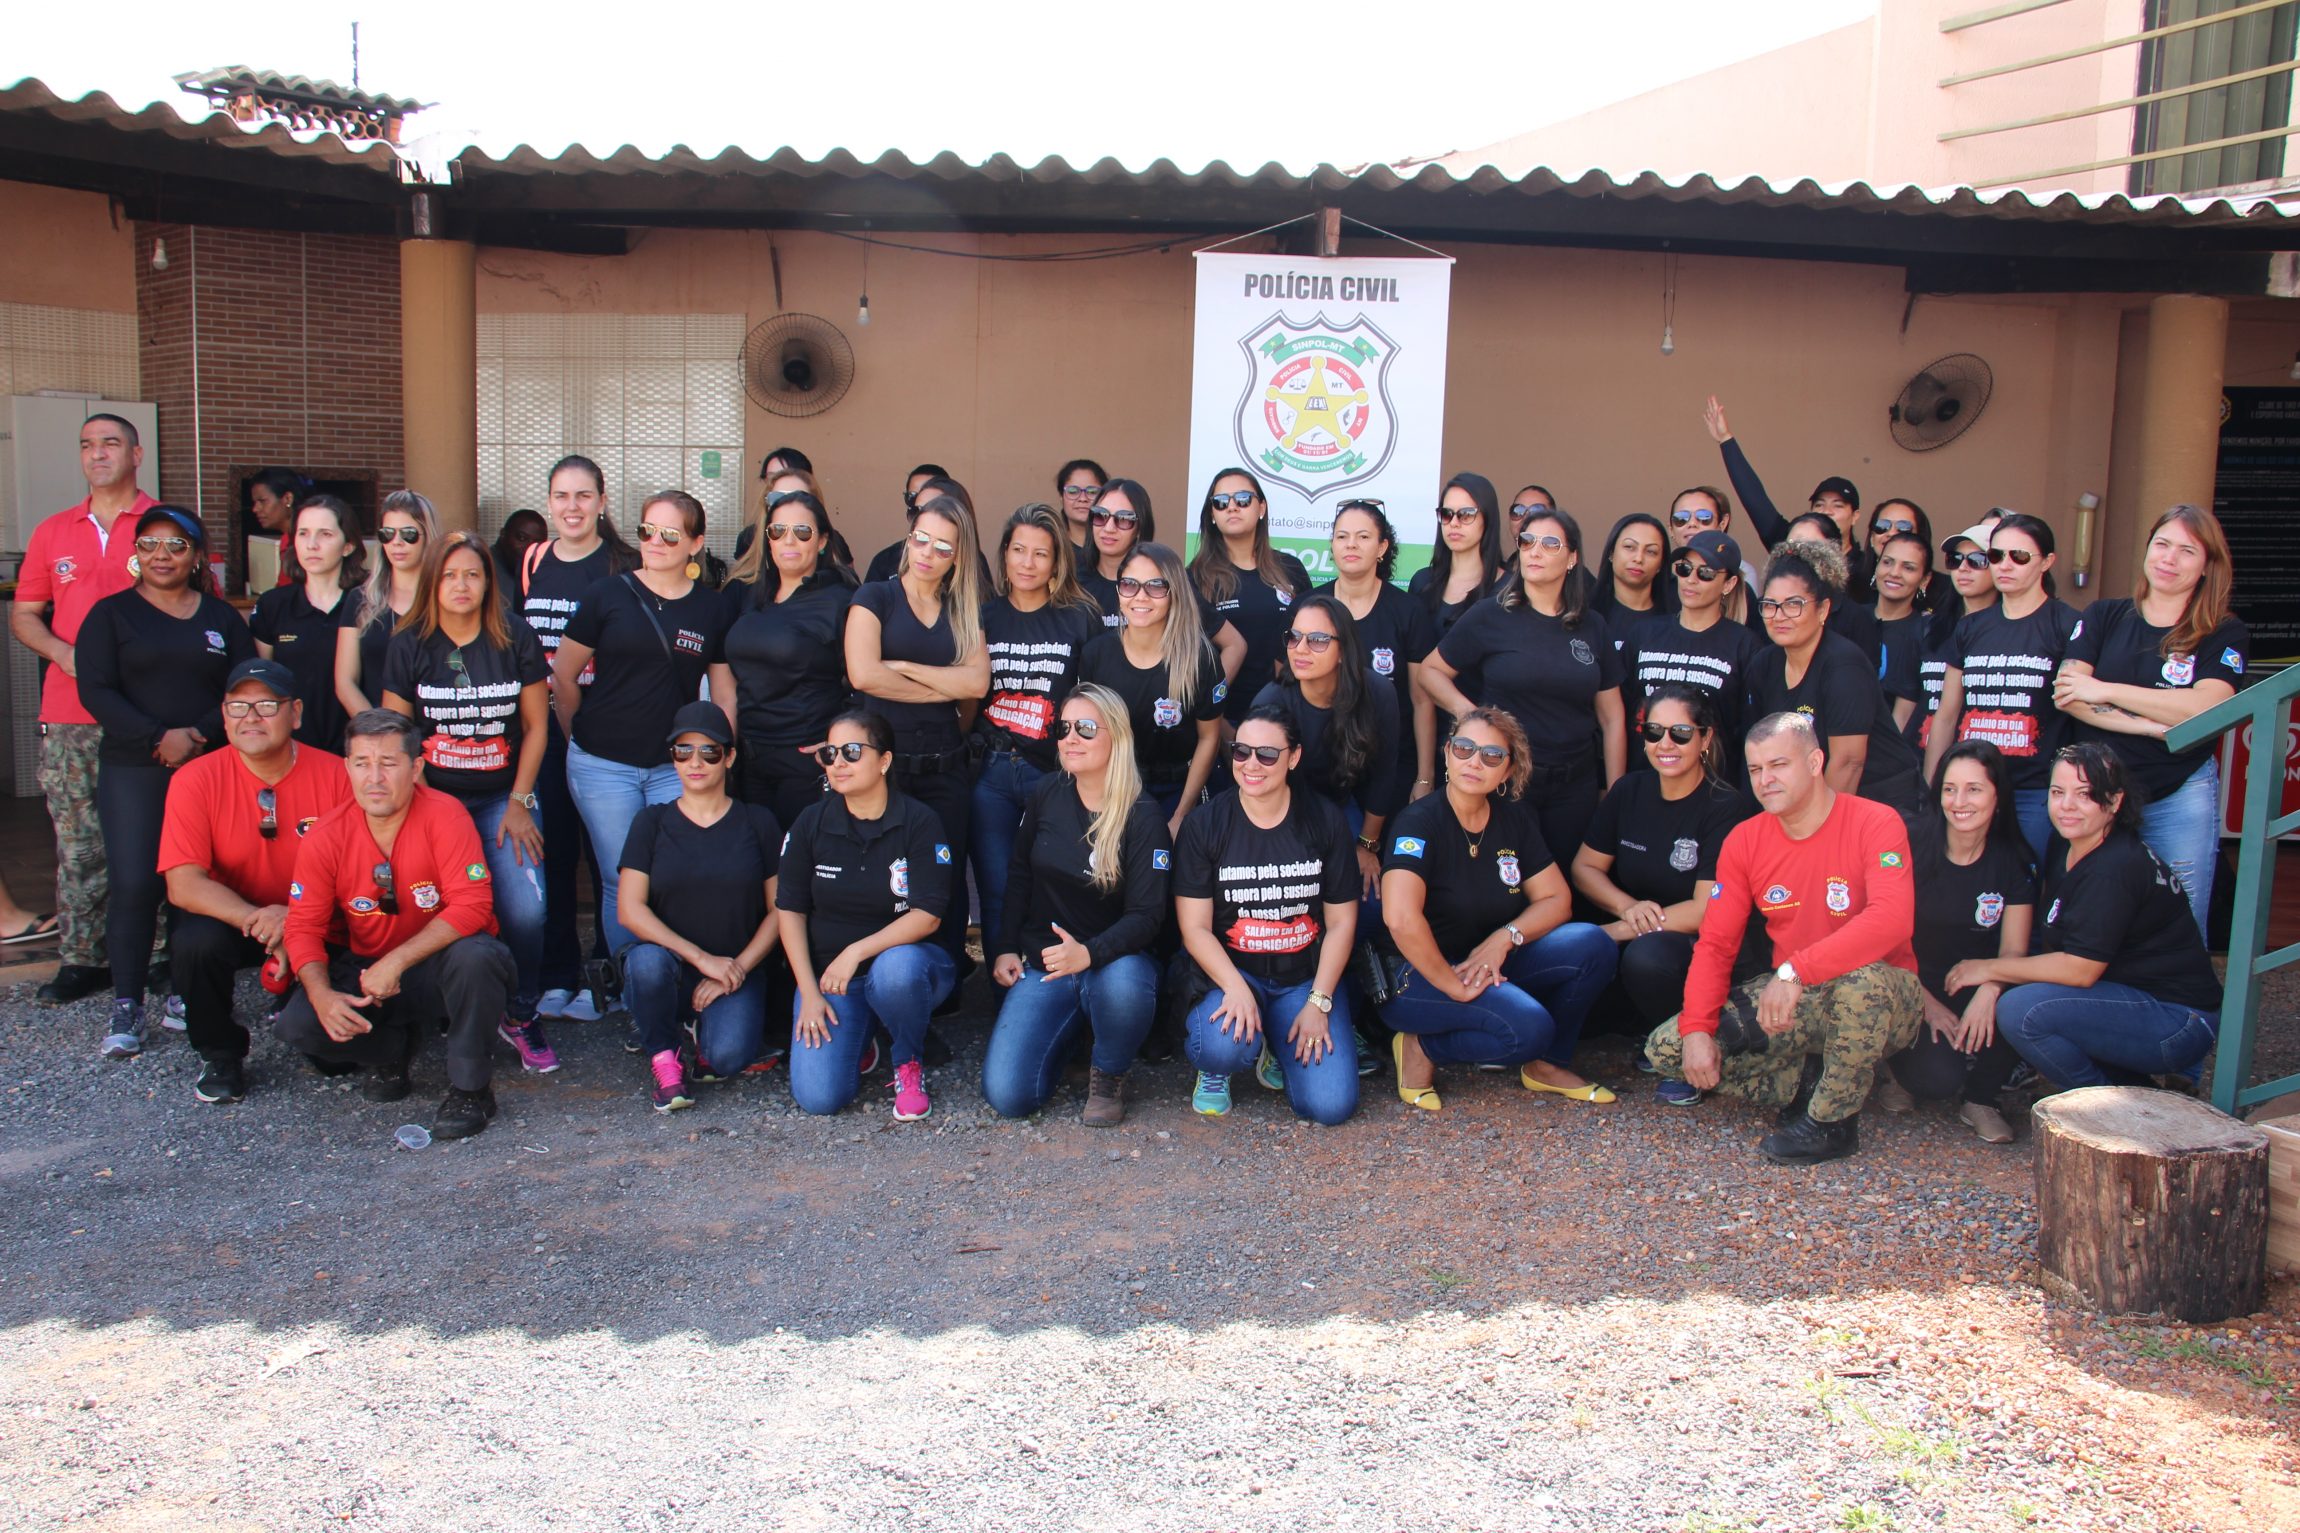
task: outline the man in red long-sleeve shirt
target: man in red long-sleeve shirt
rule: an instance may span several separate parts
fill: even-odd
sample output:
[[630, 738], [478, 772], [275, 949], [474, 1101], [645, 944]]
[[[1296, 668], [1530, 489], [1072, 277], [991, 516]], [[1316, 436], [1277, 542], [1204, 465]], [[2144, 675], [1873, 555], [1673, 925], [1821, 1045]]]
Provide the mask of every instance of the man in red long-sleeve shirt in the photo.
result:
[[[1724, 843], [1687, 983], [1684, 1011], [1651, 1034], [1646, 1051], [1661, 1074], [1785, 1109], [1760, 1151], [1780, 1164], [1812, 1164], [1852, 1154], [1858, 1149], [1858, 1112], [1885, 1057], [1911, 1044], [1922, 1021], [1922, 998], [1912, 946], [1915, 906], [1907, 828], [1891, 808], [1831, 790], [1824, 775], [1825, 757], [1808, 714], [1778, 712], [1752, 727], [1745, 749], [1752, 789], [1767, 812], [1734, 828]], [[1732, 987], [1731, 972], [1753, 910], [1763, 917], [1777, 967], [1772, 974]], [[1821, 1068], [1808, 1093], [1799, 1092], [1805, 1058], [1817, 1053]]]
[[[480, 1132], [494, 1115], [491, 1047], [516, 970], [509, 949], [498, 939], [487, 862], [472, 818], [457, 800], [421, 782], [420, 734], [414, 720], [387, 710], [369, 710], [350, 721], [344, 745], [353, 799], [322, 817], [302, 843], [289, 892], [283, 943], [301, 984], [275, 1023], [275, 1035], [322, 1067], [367, 1064], [373, 1072], [362, 1091], [370, 1101], [396, 1101], [409, 1094], [408, 1064], [443, 1016], [447, 1023], [449, 1089], [432, 1125], [435, 1138], [463, 1138]], [[339, 927], [345, 946], [330, 948], [330, 926]]]

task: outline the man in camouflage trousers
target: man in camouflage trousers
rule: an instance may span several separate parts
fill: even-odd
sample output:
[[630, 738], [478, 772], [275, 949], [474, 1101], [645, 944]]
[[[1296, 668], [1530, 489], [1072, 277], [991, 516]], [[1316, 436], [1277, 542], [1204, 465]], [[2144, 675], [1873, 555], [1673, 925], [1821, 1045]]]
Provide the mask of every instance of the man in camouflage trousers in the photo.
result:
[[[1735, 828], [1724, 843], [1688, 979], [1685, 1010], [1653, 1032], [1646, 1051], [1659, 1072], [1703, 1090], [1721, 1089], [1783, 1112], [1760, 1152], [1782, 1164], [1812, 1164], [1852, 1154], [1858, 1149], [1858, 1112], [1884, 1059], [1913, 1042], [1923, 1014], [1912, 941], [1915, 907], [1907, 832], [1898, 814], [1887, 806], [1833, 791], [1824, 776], [1826, 756], [1806, 713], [1771, 714], [1751, 729], [1746, 749], [1752, 789], [1767, 812]], [[1764, 919], [1776, 966], [1773, 973], [1732, 988], [1729, 979], [1752, 911]], [[1809, 1090], [1800, 1090], [1807, 1058], [1817, 1054], [1820, 1068]]]

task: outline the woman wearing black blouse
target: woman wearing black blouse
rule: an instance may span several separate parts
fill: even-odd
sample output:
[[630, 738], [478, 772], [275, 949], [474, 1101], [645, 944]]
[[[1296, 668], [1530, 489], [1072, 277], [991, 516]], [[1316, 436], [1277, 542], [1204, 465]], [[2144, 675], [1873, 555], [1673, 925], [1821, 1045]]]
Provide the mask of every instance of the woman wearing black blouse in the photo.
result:
[[1829, 629], [1833, 608], [1844, 600], [1842, 553], [1828, 544], [1800, 541], [1781, 544], [1768, 564], [1764, 592], [1755, 607], [1775, 647], [1759, 653], [1749, 666], [1749, 719], [1793, 710], [1811, 715], [1827, 756], [1826, 777], [1833, 790], [1872, 799], [1909, 815], [1917, 804], [1918, 764], [1915, 752], [1897, 727], [1873, 663], [1854, 642]]
[[1002, 531], [997, 561], [998, 592], [983, 603], [982, 622], [990, 673], [989, 693], [974, 726], [982, 760], [973, 788], [970, 821], [970, 857], [981, 902], [982, 929], [986, 936], [999, 930], [1008, 871], [1025, 808], [1041, 782], [1057, 772], [1056, 710], [1075, 685], [1082, 651], [1103, 632], [1099, 611], [1076, 583], [1075, 560], [1059, 511], [1043, 502], [1019, 507]]
[[1343, 811], [1355, 835], [1364, 893], [1371, 894], [1380, 874], [1378, 851], [1385, 822], [1406, 803], [1405, 787], [1392, 743], [1400, 733], [1393, 692], [1368, 668], [1348, 611], [1331, 596], [1312, 596], [1294, 609], [1292, 626], [1284, 633], [1285, 674], [1262, 689], [1254, 706], [1280, 708], [1292, 717], [1302, 742], [1302, 762], [1295, 778], [1296, 786], [1321, 794]]
[[1667, 575], [1668, 534], [1659, 518], [1635, 511], [1618, 520], [1607, 537], [1595, 573], [1595, 583], [1589, 599], [1590, 608], [1605, 617], [1619, 646], [1632, 624], [1651, 614], [1673, 611], [1675, 590]]
[[734, 565], [729, 589], [731, 622], [723, 645], [734, 684], [741, 749], [735, 757], [734, 792], [746, 803], [767, 805], [784, 826], [823, 794], [823, 774], [812, 753], [849, 699], [843, 648], [845, 617], [856, 583], [851, 573], [828, 556], [830, 523], [824, 504], [809, 491], [770, 493], [764, 533]]
[[[1100, 610], [1106, 630], [1125, 627], [1118, 584], [1137, 549], [1156, 543], [1155, 523], [1148, 491], [1136, 481], [1120, 477], [1104, 482], [1090, 510], [1088, 544], [1079, 551], [1078, 577], [1082, 588]], [[1186, 583], [1198, 612], [1200, 631], [1217, 658], [1219, 680], [1234, 686], [1246, 657], [1246, 641], [1235, 625], [1214, 610], [1213, 605]]]
[[1275, 550], [1270, 539], [1268, 499], [1258, 478], [1246, 469], [1233, 467], [1217, 473], [1201, 507], [1200, 541], [1189, 568], [1194, 585], [1223, 621], [1238, 629], [1247, 647], [1225, 711], [1233, 726], [1253, 706], [1251, 698], [1277, 677], [1290, 608], [1311, 589], [1307, 571], [1295, 555]]
[[1423, 603], [1440, 640], [1470, 607], [1492, 593], [1509, 576], [1505, 566], [1505, 530], [1498, 495], [1489, 479], [1475, 473], [1465, 472], [1454, 475], [1444, 486], [1436, 513], [1438, 535], [1428, 564], [1410, 579], [1408, 593]]
[[178, 507], [161, 505], [146, 509], [135, 525], [136, 585], [95, 602], [76, 637], [75, 662], [80, 698], [101, 728], [95, 801], [106, 850], [109, 882], [105, 939], [115, 999], [102, 1051], [105, 1058], [130, 1058], [142, 1049], [144, 997], [154, 930], [165, 887], [157, 866], [166, 797], [173, 770], [206, 749], [225, 746], [221, 706], [232, 667], [255, 654], [254, 639], [239, 614], [212, 591], [203, 526], [193, 514]]
[[1570, 921], [1572, 896], [1563, 872], [1550, 857], [1524, 793], [1533, 762], [1523, 731], [1506, 711], [1478, 708], [1459, 719], [1447, 747], [1447, 787], [1408, 806], [1390, 828], [1382, 864], [1383, 919], [1399, 960], [1384, 1019], [1396, 1032], [1392, 1045], [1400, 1096], [1408, 1105], [1435, 1112], [1441, 1104], [1432, 1084], [1436, 1063], [1517, 1065], [1526, 1090], [1600, 1104], [1616, 1100], [1610, 1089], [1589, 1082], [1570, 1069], [1583, 1021], [1616, 970], [1615, 944], [1595, 926]]
[[282, 572], [288, 582], [258, 596], [250, 622], [259, 655], [281, 661], [295, 678], [303, 711], [295, 739], [338, 753], [347, 716], [334, 686], [339, 638], [346, 610], [357, 610], [357, 592], [366, 578], [364, 550], [351, 509], [334, 495], [315, 494], [294, 505]]
[[707, 679], [711, 700], [731, 712], [735, 685], [722, 657], [728, 604], [697, 580], [705, 516], [701, 503], [681, 491], [663, 491], [643, 503], [638, 530], [641, 564], [636, 572], [597, 582], [580, 600], [551, 659], [553, 711], [568, 737], [567, 781], [602, 869], [610, 871], [601, 888], [601, 925], [612, 953], [619, 957], [634, 939], [618, 920], [617, 870], [629, 830], [642, 806], [669, 802], [682, 792], [678, 773], [664, 755], [664, 740], [677, 709], [701, 695]]
[[352, 594], [357, 605], [345, 608], [336, 648], [335, 693], [347, 719], [380, 704], [384, 663], [390, 640], [415, 602], [425, 557], [439, 540], [441, 527], [429, 497], [408, 489], [387, 494], [380, 509], [377, 535], [383, 557], [362, 588]]
[[1436, 710], [1416, 685], [1424, 662], [1438, 640], [1435, 625], [1426, 607], [1392, 583], [1398, 552], [1395, 530], [1379, 500], [1345, 500], [1336, 513], [1329, 543], [1336, 579], [1317, 588], [1317, 594], [1336, 598], [1350, 613], [1372, 671], [1389, 684], [1396, 699], [1400, 725], [1397, 753], [1413, 798], [1427, 792], [1436, 775]]
[[1125, 701], [1144, 788], [1164, 812], [1170, 834], [1176, 834], [1189, 810], [1197, 804], [1212, 773], [1226, 688], [1217, 661], [1199, 626], [1199, 610], [1179, 557], [1161, 544], [1145, 544], [1131, 555], [1114, 589], [1124, 627], [1091, 641], [1081, 658], [1078, 679], [1105, 687]]
[[1067, 696], [1055, 727], [1062, 773], [1038, 784], [1014, 842], [1002, 922], [985, 945], [995, 955], [993, 975], [1008, 990], [986, 1052], [982, 1075], [985, 1099], [1003, 1116], [1020, 1119], [1040, 1110], [1052, 1094], [1081, 1024], [1091, 1030], [1092, 1054], [1084, 1121], [1088, 1126], [1113, 1127], [1124, 1118], [1124, 1082], [1156, 1014], [1159, 971], [1148, 950], [1166, 917], [1172, 846], [1156, 804], [1141, 793], [1124, 703], [1105, 688], [1086, 684]]
[[1581, 534], [1569, 513], [1553, 510], [1531, 514], [1520, 534], [1518, 568], [1492, 601], [1477, 604], [1448, 632], [1425, 668], [1424, 687], [1440, 710], [1457, 719], [1478, 706], [1498, 707], [1515, 718], [1529, 739], [1535, 762], [1528, 788], [1548, 850], [1569, 864], [1601, 795], [1626, 769], [1627, 753], [1621, 660], [1605, 620], [1586, 609], [1587, 583], [1579, 577]]

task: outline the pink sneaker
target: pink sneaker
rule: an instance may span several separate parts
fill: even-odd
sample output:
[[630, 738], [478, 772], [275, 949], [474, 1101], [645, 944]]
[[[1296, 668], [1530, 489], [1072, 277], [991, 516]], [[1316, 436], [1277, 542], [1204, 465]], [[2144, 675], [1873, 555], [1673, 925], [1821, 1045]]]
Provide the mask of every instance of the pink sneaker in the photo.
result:
[[653, 1055], [650, 1062], [653, 1076], [652, 1100], [655, 1110], [665, 1113], [693, 1105], [682, 1060], [676, 1050], [664, 1050]]
[[498, 1036], [515, 1049], [525, 1070], [534, 1073], [550, 1073], [559, 1069], [559, 1062], [553, 1049], [546, 1039], [540, 1020], [521, 1024], [506, 1017], [499, 1026]]
[[895, 1072], [895, 1098], [893, 1114], [896, 1121], [915, 1121], [927, 1117], [931, 1109], [931, 1102], [923, 1082], [923, 1065], [916, 1060], [896, 1066]]

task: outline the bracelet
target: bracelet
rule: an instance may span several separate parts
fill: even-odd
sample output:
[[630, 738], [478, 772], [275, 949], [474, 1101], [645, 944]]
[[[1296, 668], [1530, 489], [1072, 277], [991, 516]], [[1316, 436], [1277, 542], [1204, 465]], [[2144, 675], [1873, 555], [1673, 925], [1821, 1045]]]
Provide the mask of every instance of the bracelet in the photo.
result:
[[1378, 851], [1378, 843], [1375, 839], [1361, 834], [1356, 839], [1357, 846], [1365, 851], [1372, 852]]
[[1432, 779], [1415, 779], [1414, 786], [1434, 786]]

